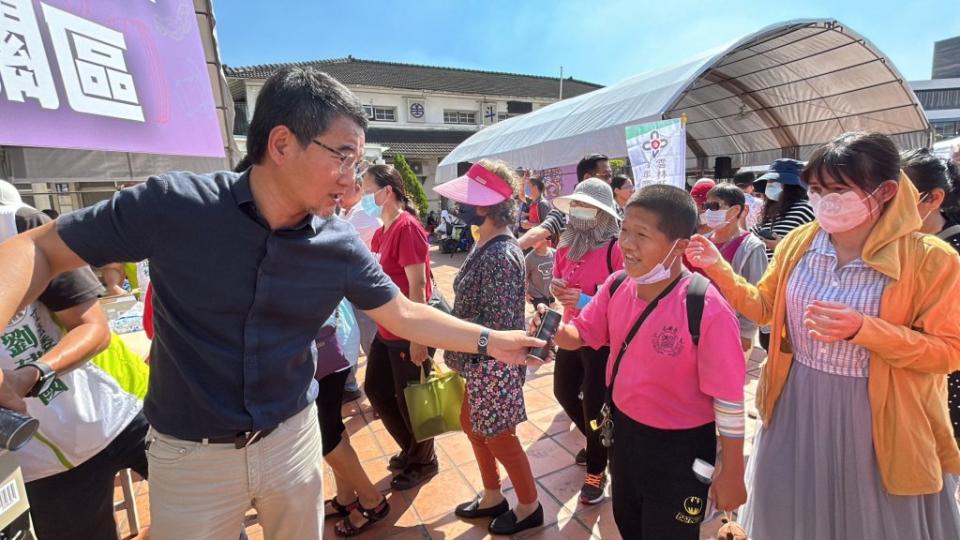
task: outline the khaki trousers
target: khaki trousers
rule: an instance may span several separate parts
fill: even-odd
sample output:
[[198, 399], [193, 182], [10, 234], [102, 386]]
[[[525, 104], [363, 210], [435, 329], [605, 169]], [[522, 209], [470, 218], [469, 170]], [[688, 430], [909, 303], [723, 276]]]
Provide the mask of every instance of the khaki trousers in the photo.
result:
[[240, 450], [229, 444], [207, 444], [177, 439], [151, 429], [148, 435], [149, 495], [151, 518], [150, 537], [155, 540], [236, 540], [242, 530], [245, 512], [252, 507], [256, 509], [266, 540], [321, 539], [323, 534], [323, 502], [321, 438], [315, 405], [311, 404], [281, 424], [265, 438]]

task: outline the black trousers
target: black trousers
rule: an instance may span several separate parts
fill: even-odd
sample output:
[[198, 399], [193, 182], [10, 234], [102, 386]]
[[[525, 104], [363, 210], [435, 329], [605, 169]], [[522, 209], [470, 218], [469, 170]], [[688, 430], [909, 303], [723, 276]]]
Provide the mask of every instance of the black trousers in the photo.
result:
[[705, 516], [708, 486], [698, 480], [692, 471], [693, 461], [698, 458], [713, 464], [716, 456], [715, 424], [711, 423], [691, 429], [663, 430], [641, 424], [615, 409], [613, 413], [614, 426], [610, 465], [613, 513], [616, 524], [623, 538], [634, 540], [699, 540], [700, 526]]
[[554, 375], [554, 395], [566, 413], [586, 437], [587, 472], [591, 474], [600, 474], [605, 471], [607, 464], [607, 450], [600, 442], [599, 431], [595, 431], [590, 428], [590, 421], [598, 417], [605, 398], [605, 376], [609, 347], [603, 347], [597, 351], [586, 346], [574, 351], [558, 350]]
[[145, 450], [145, 440], [149, 426], [142, 410], [119, 435], [104, 449], [90, 459], [68, 471], [27, 483], [26, 489], [35, 531], [39, 540], [118, 540], [113, 507], [114, 486], [116, 473], [128, 467], [145, 479], [149, 475]]
[[761, 346], [765, 352], [769, 352], [770, 342], [770, 334], [768, 333], [759, 332], [759, 342]]
[[[436, 460], [433, 439], [417, 443], [413, 433], [403, 390], [409, 382], [419, 382], [420, 368], [410, 362], [409, 341], [386, 341], [379, 333], [373, 342], [367, 362], [364, 390], [374, 409], [380, 416], [386, 429], [407, 457], [410, 465], [422, 465]], [[433, 364], [429, 361], [424, 364], [425, 373], [429, 375]]]
[[342, 440], [342, 434], [345, 430], [341, 412], [345, 383], [353, 368], [332, 373], [319, 380], [319, 393], [316, 402], [318, 409], [318, 418], [322, 441], [322, 452], [325, 456], [334, 450]]

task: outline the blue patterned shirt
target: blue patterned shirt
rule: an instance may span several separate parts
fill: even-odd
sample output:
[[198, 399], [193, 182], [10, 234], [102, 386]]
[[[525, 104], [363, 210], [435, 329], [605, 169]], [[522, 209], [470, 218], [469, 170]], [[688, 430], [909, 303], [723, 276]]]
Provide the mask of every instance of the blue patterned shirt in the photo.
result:
[[843, 303], [867, 316], [879, 316], [881, 296], [890, 279], [870, 267], [859, 258], [838, 269], [837, 253], [826, 231], [820, 230], [808, 250], [790, 276], [787, 288], [787, 322], [796, 361], [814, 369], [836, 375], [865, 378], [868, 374], [870, 351], [847, 341], [824, 343], [811, 337], [803, 324], [805, 309], [815, 300]]

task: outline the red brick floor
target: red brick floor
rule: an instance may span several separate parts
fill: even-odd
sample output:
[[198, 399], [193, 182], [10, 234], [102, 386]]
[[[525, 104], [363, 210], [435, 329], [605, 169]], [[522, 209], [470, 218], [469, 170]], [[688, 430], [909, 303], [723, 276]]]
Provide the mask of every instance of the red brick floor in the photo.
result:
[[[446, 434], [436, 440], [441, 473], [419, 488], [405, 492], [390, 493], [387, 459], [399, 449], [373, 414], [368, 401], [364, 398], [344, 406], [343, 413], [351, 440], [370, 478], [387, 496], [392, 508], [388, 518], [357, 538], [366, 539], [446, 539], [469, 540], [489, 538], [486, 528], [489, 520], [462, 521], [453, 515], [454, 505], [471, 499], [482, 486], [472, 449], [463, 433]], [[528, 420], [518, 427], [518, 434], [529, 456], [545, 512], [545, 527], [523, 533], [517, 538], [575, 540], [601, 538], [620, 539], [613, 519], [609, 499], [598, 505], [588, 507], [578, 503], [579, 489], [583, 480], [584, 469], [574, 464], [574, 454], [582, 447], [583, 437], [572, 425], [552, 395], [553, 365], [547, 365], [528, 377], [525, 392]], [[437, 281], [447, 298], [453, 301], [452, 282], [463, 256], [441, 255], [433, 251], [433, 269]], [[149, 510], [147, 482], [139, 481], [134, 485], [142, 530], [139, 539], [148, 538]], [[251, 540], [263, 539], [262, 531], [256, 523], [255, 511], [248, 513], [248, 534]], [[123, 538], [132, 538], [125, 512], [117, 512], [117, 521]], [[331, 469], [325, 468], [325, 498], [333, 496], [334, 484]], [[517, 502], [505, 473], [505, 494], [512, 504]], [[719, 524], [704, 525], [702, 538], [708, 538]], [[324, 538], [333, 538], [334, 520], [328, 520]], [[362, 384], [365, 364], [362, 360], [358, 378]], [[747, 386], [751, 394], [756, 381], [751, 381]], [[117, 499], [122, 498], [118, 487]]]

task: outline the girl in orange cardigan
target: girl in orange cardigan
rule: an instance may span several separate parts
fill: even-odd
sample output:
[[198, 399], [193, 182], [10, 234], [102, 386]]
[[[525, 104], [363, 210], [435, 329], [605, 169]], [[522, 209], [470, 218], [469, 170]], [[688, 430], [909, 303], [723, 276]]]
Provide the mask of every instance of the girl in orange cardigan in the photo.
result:
[[747, 472], [749, 499], [740, 516], [752, 538], [960, 539], [960, 515], [954, 495], [960, 470], [960, 451], [954, 441], [946, 407], [946, 374], [960, 367], [960, 269], [960, 259], [944, 242], [921, 234], [916, 189], [900, 172], [897, 146], [885, 135], [855, 133], [842, 135], [814, 152], [802, 174], [818, 220], [795, 230], [781, 242], [765, 275], [755, 287], [734, 274], [710, 241], [695, 237], [686, 253], [692, 264], [703, 268], [736, 310], [761, 324], [773, 324], [770, 353], [758, 386], [757, 401], [762, 421]]

